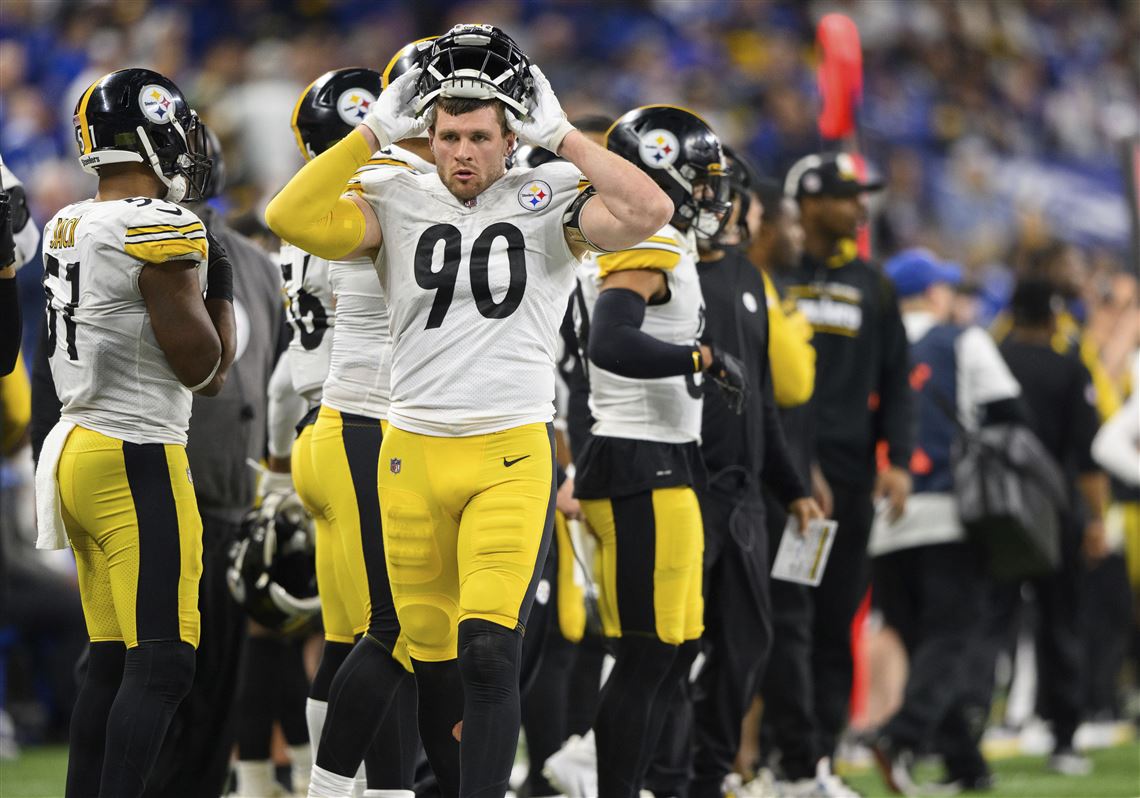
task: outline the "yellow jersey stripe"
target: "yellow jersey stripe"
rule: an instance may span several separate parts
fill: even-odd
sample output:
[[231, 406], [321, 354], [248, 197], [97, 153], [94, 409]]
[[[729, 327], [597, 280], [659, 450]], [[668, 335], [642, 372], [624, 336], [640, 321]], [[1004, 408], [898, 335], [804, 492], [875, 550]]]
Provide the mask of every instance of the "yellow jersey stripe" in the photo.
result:
[[206, 238], [195, 238], [175, 237], [171, 238], [132, 243], [127, 243], [124, 248], [125, 253], [129, 256], [148, 263], [162, 263], [174, 260], [192, 260], [205, 261], [208, 255], [208, 243]]
[[680, 252], [657, 248], [642, 247], [637, 249], [624, 250], [620, 252], [601, 255], [597, 258], [600, 278], [615, 272], [631, 270], [651, 270], [670, 271], [675, 268], [682, 258]]
[[204, 226], [199, 220], [185, 225], [174, 225], [164, 224], [148, 226], [131, 227], [127, 229], [126, 236], [133, 236], [145, 235], [162, 232], [181, 232], [185, 234], [195, 232], [200, 230], [204, 230]]

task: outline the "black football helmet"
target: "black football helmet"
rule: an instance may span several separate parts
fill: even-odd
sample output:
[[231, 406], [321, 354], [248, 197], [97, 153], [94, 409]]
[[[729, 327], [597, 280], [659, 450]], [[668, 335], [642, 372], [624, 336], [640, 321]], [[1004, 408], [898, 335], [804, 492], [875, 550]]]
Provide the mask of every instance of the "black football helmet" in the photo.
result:
[[618, 119], [606, 134], [607, 148], [637, 165], [651, 177], [675, 203], [675, 213], [671, 223], [681, 231], [692, 229], [701, 237], [711, 238], [721, 230], [731, 209], [731, 184], [720, 141], [705, 121], [692, 112], [676, 106], [650, 105], [631, 110]]
[[394, 55], [385, 68], [382, 74], [382, 88], [386, 89], [391, 83], [416, 66], [422, 67], [431, 51], [433, 44], [437, 37], [432, 36], [414, 41], [404, 46]]
[[149, 164], [167, 189], [165, 199], [176, 202], [200, 200], [210, 167], [201, 124], [178, 87], [165, 76], [148, 69], [129, 68], [108, 73], [94, 82], [84, 91], [76, 105], [73, 119], [80, 164], [85, 171], [96, 175], [99, 167], [110, 164], [131, 162]]
[[314, 539], [311, 520], [294, 493], [269, 493], [258, 508], [251, 510], [243, 520], [240, 530], [227, 552], [228, 564], [226, 578], [230, 593], [254, 621], [273, 630], [287, 634], [305, 629], [320, 609], [316, 578]]
[[294, 107], [291, 124], [302, 156], [307, 162], [345, 137], [364, 119], [371, 105], [381, 93], [382, 75], [375, 70], [363, 68], [344, 68], [327, 72], [318, 78], [305, 89]]
[[723, 150], [730, 173], [730, 185], [731, 201], [735, 204], [739, 204], [739, 210], [737, 224], [742, 242], [749, 240], [759, 230], [749, 230], [747, 218], [751, 205], [753, 193], [757, 191], [761, 181], [760, 174], [746, 157], [736, 151], [728, 145], [722, 145]]
[[516, 114], [525, 115], [529, 112], [529, 102], [533, 91], [534, 81], [530, 71], [530, 61], [510, 36], [495, 26], [479, 24], [459, 24], [443, 35], [436, 38], [422, 65], [423, 71], [417, 85], [416, 113], [421, 113], [440, 96], [500, 100]]

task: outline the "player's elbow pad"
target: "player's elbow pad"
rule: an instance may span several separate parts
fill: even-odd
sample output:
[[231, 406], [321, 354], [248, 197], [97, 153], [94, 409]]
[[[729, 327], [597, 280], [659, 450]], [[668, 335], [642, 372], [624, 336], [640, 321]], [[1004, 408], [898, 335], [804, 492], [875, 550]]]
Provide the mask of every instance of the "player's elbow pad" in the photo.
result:
[[699, 349], [695, 347], [666, 343], [640, 331], [646, 309], [645, 299], [635, 291], [622, 288], [602, 290], [595, 305], [591, 323], [588, 351], [589, 359], [598, 367], [621, 376], [637, 379], [650, 379], [688, 374], [700, 370]]

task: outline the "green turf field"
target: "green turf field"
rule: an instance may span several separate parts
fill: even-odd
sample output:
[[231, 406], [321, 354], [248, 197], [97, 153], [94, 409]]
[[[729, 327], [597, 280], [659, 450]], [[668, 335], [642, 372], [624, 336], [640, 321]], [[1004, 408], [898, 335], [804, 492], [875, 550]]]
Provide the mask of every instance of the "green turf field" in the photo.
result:
[[[996, 790], [986, 795], [992, 798], [1140, 798], [1140, 742], [1129, 745], [1091, 752], [1096, 768], [1091, 776], [1080, 778], [1059, 777], [1048, 772], [1041, 757], [1021, 757], [1001, 760], [993, 763], [1000, 782]], [[28, 748], [17, 761], [0, 761], [0, 798], [57, 798], [62, 797], [66, 766], [66, 749], [62, 747]], [[877, 772], [867, 771], [849, 776], [847, 782], [870, 798], [888, 795]]]
[[[974, 793], [989, 798], [1140, 798], [1140, 743], [1133, 744], [1088, 752], [1094, 763], [1094, 772], [1088, 777], [1065, 777], [1054, 774], [1045, 768], [1045, 757], [1015, 757], [991, 762], [998, 779], [997, 789], [988, 793]], [[876, 769], [846, 776], [846, 782], [869, 798], [890, 795]], [[919, 779], [934, 779], [938, 772], [919, 769]]]

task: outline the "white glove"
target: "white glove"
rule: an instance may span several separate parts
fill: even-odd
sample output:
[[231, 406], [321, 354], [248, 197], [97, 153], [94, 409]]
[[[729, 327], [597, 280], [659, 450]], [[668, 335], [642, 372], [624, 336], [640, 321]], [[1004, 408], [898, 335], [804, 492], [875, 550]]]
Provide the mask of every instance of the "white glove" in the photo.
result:
[[414, 67], [387, 86], [372, 104], [363, 122], [377, 137], [380, 149], [384, 149], [401, 140], [417, 136], [426, 130], [428, 122], [426, 115], [416, 116], [413, 109], [417, 82], [422, 71], [420, 67]]
[[568, 120], [548, 80], [536, 64], [530, 67], [534, 82], [533, 106], [527, 117], [519, 118], [509, 109], [507, 110], [508, 126], [526, 144], [543, 148], [556, 154], [564, 139], [575, 128]]

